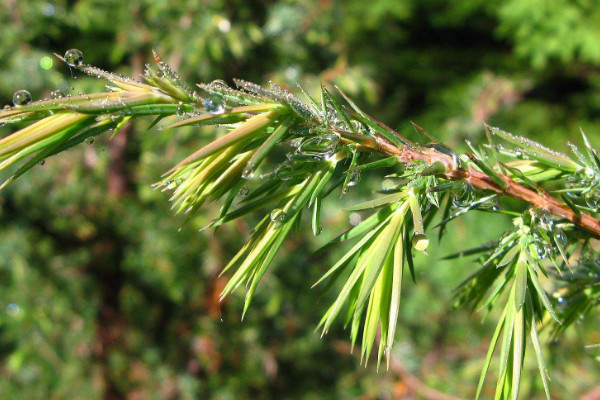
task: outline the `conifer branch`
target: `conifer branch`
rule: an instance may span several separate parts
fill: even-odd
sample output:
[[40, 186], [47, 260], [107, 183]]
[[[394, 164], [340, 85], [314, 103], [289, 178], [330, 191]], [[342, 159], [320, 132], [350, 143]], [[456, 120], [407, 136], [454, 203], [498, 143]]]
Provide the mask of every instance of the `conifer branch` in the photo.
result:
[[[584, 151], [571, 144], [574, 159], [540, 144], [486, 125], [488, 143], [481, 147], [468, 143], [471, 152], [459, 155], [417, 125], [413, 125], [430, 140], [418, 144], [363, 112], [349, 97], [337, 89], [350, 107], [339, 104], [337, 97], [322, 87], [319, 102], [304, 92], [306, 102], [272, 82], [268, 88], [237, 79], [235, 89], [220, 81], [199, 85], [196, 92], [154, 54], [158, 67], [147, 66], [141, 82], [84, 64], [82, 52], [72, 49], [60, 58], [77, 71], [108, 80], [108, 92], [30, 102], [32, 97], [23, 89], [15, 93], [13, 106], [0, 111], [0, 123], [26, 125], [0, 141], [0, 172], [10, 172], [2, 188], [43, 160], [110, 130], [114, 136], [130, 119], [152, 116], [162, 129], [210, 125], [225, 126], [229, 131], [196, 150], [166, 172], [154, 188], [171, 192], [172, 209], [187, 216], [186, 221], [206, 203], [220, 201], [222, 210], [205, 228], [218, 226], [251, 213], [266, 212], [249, 239], [222, 272], [232, 274], [221, 295], [221, 299], [243, 286], [248, 286], [242, 316], [246, 313], [260, 283], [289, 233], [301, 225], [303, 212], [309, 211], [313, 235], [320, 235], [322, 203], [337, 189], [344, 195], [360, 182], [361, 174], [384, 167], [393, 183], [382, 189], [383, 195], [354, 206], [352, 210], [373, 210], [372, 215], [331, 241], [320, 252], [347, 240], [355, 243], [315, 284], [339, 285], [340, 291], [319, 324], [325, 334], [339, 317], [349, 327], [353, 345], [361, 341], [361, 360], [366, 364], [375, 351], [378, 364], [385, 358], [389, 361], [395, 335], [405, 267], [416, 282], [413, 252], [426, 252], [429, 246], [428, 229], [440, 209], [440, 239], [447, 223], [475, 209], [512, 215], [514, 228], [490, 245], [456, 253], [446, 259], [475, 254], [481, 265], [457, 290], [457, 303], [488, 310], [502, 302], [502, 312], [485, 361], [478, 389], [478, 396], [496, 347], [501, 349], [496, 397], [517, 399], [527, 342], [533, 346], [545, 392], [549, 399], [548, 377], [537, 328], [549, 323], [548, 314], [558, 326], [557, 333], [597, 305], [600, 294], [597, 283], [600, 256], [590, 245], [590, 239], [600, 237], [600, 157], [583, 132]], [[557, 312], [554, 301], [540, 284], [540, 275], [549, 276], [567, 300]], [[524, 210], [501, 204], [504, 196], [521, 200], [529, 206]], [[276, 147], [288, 151], [283, 162], [270, 157]], [[543, 186], [551, 182], [561, 188], [554, 191], [562, 200], [546, 191]]]

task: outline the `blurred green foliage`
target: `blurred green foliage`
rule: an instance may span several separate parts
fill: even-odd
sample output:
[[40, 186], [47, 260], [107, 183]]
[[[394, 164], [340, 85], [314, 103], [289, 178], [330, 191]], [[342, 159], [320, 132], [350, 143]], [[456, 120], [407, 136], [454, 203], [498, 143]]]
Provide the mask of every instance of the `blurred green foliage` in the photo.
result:
[[[435, 398], [426, 387], [461, 398], [472, 397], [494, 323], [464, 309], [450, 312], [453, 288], [474, 270], [469, 260], [441, 262], [438, 256], [484, 242], [507, 229], [508, 219], [471, 216], [450, 226], [451, 232], [429, 257], [417, 256], [418, 285], [405, 284], [395, 353], [397, 364], [387, 373], [359, 366], [359, 357], [350, 354], [346, 334], [338, 324], [323, 340], [313, 331], [331, 298], [308, 288], [342, 252], [340, 248], [321, 258], [311, 258], [310, 251], [350, 225], [336, 198], [325, 206], [326, 238], [312, 239], [308, 228], [287, 242], [272, 274], [261, 285], [253, 306], [241, 323], [242, 298], [236, 295], [219, 305], [217, 297], [227, 278], [218, 278], [219, 271], [242, 244], [256, 220], [225, 227], [214, 233], [196, 231], [218, 211], [209, 207], [196, 225], [185, 225], [171, 214], [166, 196], [150, 188], [162, 172], [184, 156], [183, 148], [202, 141], [208, 130], [187, 130], [177, 136], [154, 130], [146, 132], [150, 121], [134, 125], [122, 154], [127, 189], [118, 195], [107, 194], [115, 148], [107, 138], [51, 159], [0, 194], [0, 399], [293, 399], [348, 399]], [[537, 0], [481, 1], [438, 0], [262, 1], [223, 0], [188, 2], [137, 0], [24, 1], [4, 0], [0, 9], [0, 102], [7, 104], [16, 89], [27, 89], [37, 98], [47, 97], [55, 88], [67, 93], [101, 89], [102, 82], [76, 75], [51, 55], [74, 47], [84, 51], [86, 62], [114, 72], [139, 73], [154, 49], [190, 83], [235, 77], [259, 82], [274, 80], [293, 89], [298, 81], [314, 92], [320, 84], [337, 84], [373, 115], [410, 136], [416, 135], [407, 121], [414, 120], [446, 142], [459, 147], [464, 139], [482, 140], [483, 120], [562, 150], [581, 125], [595, 144], [599, 144], [600, 92], [600, 10], [593, 0]], [[597, 316], [591, 316], [551, 344], [549, 357], [554, 399], [571, 399], [589, 391], [598, 383], [600, 349], [586, 346], [600, 342]], [[533, 360], [527, 360], [523, 398], [543, 398]], [[362, 189], [341, 200], [343, 206], [368, 197], [381, 186], [381, 176], [371, 175]]]

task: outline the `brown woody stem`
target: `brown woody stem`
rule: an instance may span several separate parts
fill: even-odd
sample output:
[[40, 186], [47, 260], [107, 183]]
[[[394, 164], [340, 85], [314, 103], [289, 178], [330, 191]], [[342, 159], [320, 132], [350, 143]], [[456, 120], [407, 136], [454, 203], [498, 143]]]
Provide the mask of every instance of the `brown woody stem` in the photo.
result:
[[412, 149], [408, 146], [398, 147], [379, 134], [376, 138], [376, 149], [390, 156], [396, 156], [401, 163], [408, 163], [414, 160], [424, 161], [431, 165], [438, 161], [446, 167], [446, 172], [439, 176], [451, 180], [464, 180], [474, 187], [481, 189], [488, 190], [522, 200], [537, 208], [545, 210], [551, 214], [567, 220], [580, 227], [594, 234], [596, 237], [600, 237], [600, 221], [585, 212], [577, 214], [564, 203], [545, 192], [539, 193], [516, 182], [506, 174], [499, 174], [506, 184], [504, 190], [485, 174], [469, 166], [465, 169], [460, 168], [452, 157], [433, 148]]

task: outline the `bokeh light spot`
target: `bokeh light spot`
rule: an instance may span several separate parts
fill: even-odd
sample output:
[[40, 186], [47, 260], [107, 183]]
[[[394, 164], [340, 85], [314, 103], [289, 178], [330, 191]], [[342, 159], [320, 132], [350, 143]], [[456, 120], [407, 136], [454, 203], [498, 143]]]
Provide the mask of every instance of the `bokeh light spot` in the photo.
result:
[[47, 56], [45, 56], [40, 59], [40, 67], [45, 70], [47, 70], [51, 69], [53, 65], [53, 61], [51, 57]]

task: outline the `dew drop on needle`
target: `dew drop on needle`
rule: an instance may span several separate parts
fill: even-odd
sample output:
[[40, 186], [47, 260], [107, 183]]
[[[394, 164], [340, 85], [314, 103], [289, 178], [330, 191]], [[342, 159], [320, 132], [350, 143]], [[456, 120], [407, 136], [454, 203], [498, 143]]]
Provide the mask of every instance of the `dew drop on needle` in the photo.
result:
[[82, 65], [83, 61], [83, 54], [81, 50], [77, 49], [70, 49], [65, 52], [64, 59], [68, 66], [71, 67], [78, 67]]
[[22, 89], [17, 91], [13, 94], [12, 101], [15, 106], [20, 106], [25, 105], [31, 102], [32, 98], [31, 93], [26, 90]]

